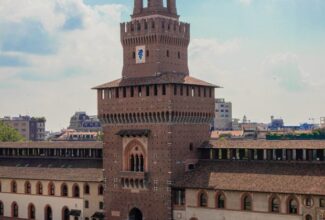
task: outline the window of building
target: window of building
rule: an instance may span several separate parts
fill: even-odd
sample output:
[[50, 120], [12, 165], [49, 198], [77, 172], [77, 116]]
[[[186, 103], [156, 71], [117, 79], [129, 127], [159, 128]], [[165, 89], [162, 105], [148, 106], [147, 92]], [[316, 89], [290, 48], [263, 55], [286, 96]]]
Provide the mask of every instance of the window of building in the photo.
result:
[[19, 217], [19, 208], [16, 202], [13, 202], [11, 208], [12, 213], [12, 217], [17, 218]]
[[53, 196], [55, 195], [55, 187], [54, 183], [50, 182], [48, 186], [48, 195]]
[[193, 86], [191, 89], [191, 96], [194, 97], [195, 95], [195, 88]]
[[36, 214], [35, 207], [33, 204], [30, 204], [28, 207], [28, 218], [31, 219], [35, 219], [36, 218]]
[[173, 190], [173, 204], [179, 206], [184, 206], [185, 204], [185, 190], [183, 189], [177, 189]]
[[146, 57], [149, 57], [149, 50], [146, 50]]
[[132, 56], [134, 60], [136, 57], [136, 53], [134, 52], [132, 52]]
[[89, 201], [87, 200], [85, 200], [84, 206], [87, 210], [89, 207]]
[[314, 203], [312, 198], [310, 197], [306, 197], [304, 201], [306, 207], [312, 207]]
[[178, 52], [178, 59], [181, 59], [181, 54], [182, 53]]
[[280, 199], [276, 197], [272, 197], [270, 200], [270, 211], [274, 213], [279, 213], [280, 211]]
[[73, 197], [78, 198], [80, 197], [80, 189], [78, 184], [74, 184], [72, 188]]
[[198, 96], [201, 97], [201, 89], [202, 88], [198, 87]]
[[158, 85], [154, 85], [154, 96], [157, 96], [158, 94]]
[[67, 207], [63, 207], [62, 212], [62, 220], [70, 220], [70, 212], [68, 208]]
[[134, 87], [132, 85], [130, 88], [130, 96], [133, 97], [134, 97]]
[[90, 193], [90, 188], [89, 184], [85, 184], [84, 187], [84, 194], [89, 195]]
[[66, 184], [64, 182], [61, 186], [61, 196], [66, 197], [68, 196], [68, 188]]
[[321, 198], [319, 201], [319, 205], [321, 208], [325, 208], [325, 198]]
[[308, 214], [308, 215], [305, 216], [305, 220], [312, 220], [312, 216]]
[[213, 89], [211, 88], [209, 88], [209, 97], [211, 98], [212, 97], [212, 93]]
[[244, 195], [242, 199], [242, 209], [246, 211], [251, 211], [252, 209], [252, 199], [250, 195]]
[[2, 188], [1, 181], [0, 182], [0, 192], [2, 192]]
[[216, 208], [223, 209], [225, 208], [225, 201], [226, 199], [224, 194], [222, 193], [218, 193], [216, 197]]
[[184, 86], [180, 85], [180, 95], [183, 96], [183, 87]]
[[146, 96], [150, 96], [150, 86], [148, 86], [150, 85], [146, 86]]
[[170, 55], [170, 54], [169, 50], [167, 50], [166, 55], [168, 58]]
[[53, 220], [53, 214], [52, 209], [48, 204], [45, 208], [45, 220]]
[[296, 198], [290, 198], [288, 201], [288, 213], [291, 214], [298, 214], [298, 202]]
[[99, 202], [99, 209], [102, 210], [104, 209], [104, 203], [103, 202]]
[[11, 184], [11, 192], [13, 193], [17, 193], [17, 185], [16, 181], [12, 181]]
[[199, 207], [207, 207], [208, 203], [208, 197], [206, 192], [200, 192], [198, 197], [199, 199]]
[[31, 185], [29, 181], [25, 182], [25, 194], [31, 194]]
[[166, 85], [164, 83], [162, 86], [162, 95], [166, 95]]
[[138, 86], [138, 96], [141, 97], [142, 97], [142, 87], [140, 86]]
[[104, 188], [102, 184], [101, 183], [98, 187], [98, 195], [103, 195], [104, 193]]
[[43, 194], [43, 187], [41, 182], [38, 182], [36, 185], [36, 194], [41, 195]]
[[0, 216], [4, 216], [4, 206], [2, 201], [0, 201]]

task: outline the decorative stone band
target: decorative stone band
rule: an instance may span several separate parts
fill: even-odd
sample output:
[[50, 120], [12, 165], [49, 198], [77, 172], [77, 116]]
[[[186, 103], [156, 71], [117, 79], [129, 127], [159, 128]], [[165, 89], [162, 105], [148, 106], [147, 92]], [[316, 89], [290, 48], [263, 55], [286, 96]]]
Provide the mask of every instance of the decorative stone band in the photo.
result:
[[142, 123], [140, 124], [147, 123], [174, 123], [205, 124], [210, 124], [213, 120], [213, 114], [209, 113], [187, 112], [151, 112], [147, 113], [137, 113], [115, 114], [111, 114], [101, 115], [100, 118], [102, 124], [127, 124]]

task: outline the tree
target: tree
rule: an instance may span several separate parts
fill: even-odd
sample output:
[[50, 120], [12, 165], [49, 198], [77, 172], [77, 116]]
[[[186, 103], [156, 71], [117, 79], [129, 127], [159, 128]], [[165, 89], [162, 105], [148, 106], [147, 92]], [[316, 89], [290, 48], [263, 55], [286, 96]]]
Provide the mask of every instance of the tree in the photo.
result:
[[12, 142], [23, 141], [24, 139], [24, 138], [18, 131], [11, 127], [7, 125], [0, 121], [0, 142]]

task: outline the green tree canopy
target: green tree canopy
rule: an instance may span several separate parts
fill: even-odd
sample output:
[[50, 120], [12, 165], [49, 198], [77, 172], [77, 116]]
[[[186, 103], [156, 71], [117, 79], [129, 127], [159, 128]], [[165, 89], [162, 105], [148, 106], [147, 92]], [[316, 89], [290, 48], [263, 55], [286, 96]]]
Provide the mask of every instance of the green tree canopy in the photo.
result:
[[23, 141], [24, 139], [24, 137], [17, 131], [13, 128], [7, 125], [0, 121], [0, 142], [12, 142]]

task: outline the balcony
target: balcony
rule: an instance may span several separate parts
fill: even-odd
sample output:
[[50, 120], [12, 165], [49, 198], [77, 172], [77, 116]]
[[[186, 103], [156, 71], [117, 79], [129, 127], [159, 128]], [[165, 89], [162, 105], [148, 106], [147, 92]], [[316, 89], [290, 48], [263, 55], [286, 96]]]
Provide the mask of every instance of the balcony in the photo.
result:
[[147, 188], [147, 173], [145, 172], [137, 172], [127, 171], [123, 171], [120, 173], [121, 183], [123, 188], [130, 189], [143, 189]]

